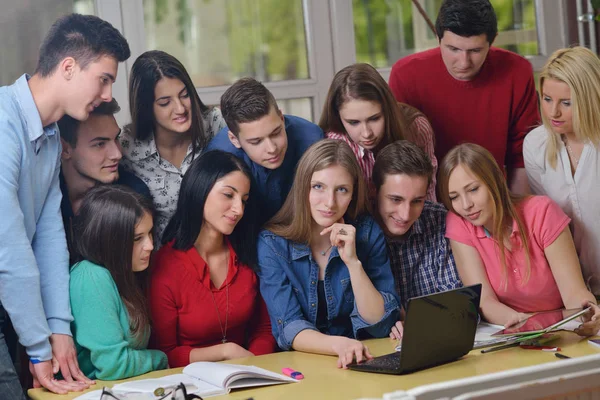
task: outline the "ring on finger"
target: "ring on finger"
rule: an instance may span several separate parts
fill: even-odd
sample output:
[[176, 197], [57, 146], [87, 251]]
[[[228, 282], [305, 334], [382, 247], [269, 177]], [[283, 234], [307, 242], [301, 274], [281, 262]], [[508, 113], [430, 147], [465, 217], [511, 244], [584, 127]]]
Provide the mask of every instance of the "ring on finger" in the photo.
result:
[[338, 233], [344, 235], [348, 234], [347, 233], [343, 228], [339, 230]]

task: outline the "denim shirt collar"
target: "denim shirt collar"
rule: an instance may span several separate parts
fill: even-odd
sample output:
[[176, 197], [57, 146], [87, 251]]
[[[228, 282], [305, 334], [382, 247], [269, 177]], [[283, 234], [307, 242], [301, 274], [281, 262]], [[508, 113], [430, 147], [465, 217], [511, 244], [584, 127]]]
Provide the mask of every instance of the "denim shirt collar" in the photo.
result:
[[[293, 243], [292, 245], [290, 257], [294, 261], [301, 259], [301, 258], [311, 256], [312, 252], [310, 248], [307, 244]], [[339, 257], [339, 255], [337, 247], [333, 246], [330, 255], [329, 260], [335, 257]]]
[[42, 126], [41, 118], [30, 89], [28, 85], [28, 81], [31, 77], [27, 74], [23, 74], [14, 84], [14, 92], [22, 115], [25, 122], [28, 135], [30, 142], [35, 143], [36, 154], [42, 143], [37, 139], [54, 136], [58, 131], [58, 127], [56, 122], [53, 123], [45, 127]]

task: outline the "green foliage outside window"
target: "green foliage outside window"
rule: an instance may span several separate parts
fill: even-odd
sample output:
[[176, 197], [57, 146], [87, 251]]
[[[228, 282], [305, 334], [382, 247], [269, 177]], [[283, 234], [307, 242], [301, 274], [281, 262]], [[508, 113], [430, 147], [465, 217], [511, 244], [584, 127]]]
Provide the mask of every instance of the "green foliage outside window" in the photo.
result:
[[[377, 67], [392, 66], [396, 59], [414, 52], [415, 46], [413, 13], [411, 0], [353, 0], [353, 7], [355, 38], [357, 58], [358, 62], [367, 62]], [[491, 0], [497, 15], [499, 32], [513, 30], [536, 30], [536, 25], [534, 0]], [[538, 53], [537, 40], [525, 43], [517, 43], [499, 46], [523, 55], [534, 55]], [[431, 20], [435, 21], [442, 0], [419, 0]], [[434, 34], [426, 27], [426, 40], [435, 38]], [[422, 19], [419, 14], [415, 12], [414, 17]]]

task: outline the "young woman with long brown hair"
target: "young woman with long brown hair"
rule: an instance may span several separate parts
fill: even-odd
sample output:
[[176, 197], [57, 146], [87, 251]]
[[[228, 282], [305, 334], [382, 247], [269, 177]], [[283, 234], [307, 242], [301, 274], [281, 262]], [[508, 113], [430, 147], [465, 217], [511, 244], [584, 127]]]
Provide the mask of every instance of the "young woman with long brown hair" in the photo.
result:
[[269, 311], [273, 334], [281, 348], [338, 356], [338, 367], [345, 367], [355, 359], [359, 362], [371, 357], [366, 347], [358, 339], [373, 337], [386, 337], [398, 318], [398, 301], [388, 258], [383, 232], [368, 214], [366, 186], [352, 151], [346, 143], [337, 140], [325, 139], [312, 145], [300, 160], [291, 190], [281, 210], [267, 223], [266, 228], [259, 236], [258, 251], [260, 287]]
[[517, 196], [510, 192], [502, 171], [489, 151], [476, 144], [462, 144], [452, 149], [445, 157], [440, 167], [439, 192], [442, 202], [451, 211], [447, 214], [446, 235], [450, 240], [458, 271], [464, 286], [482, 282], [481, 308], [484, 318], [493, 323], [509, 325], [523, 319], [529, 313], [563, 308], [592, 307], [586, 321], [576, 332], [582, 335], [595, 335], [600, 328], [600, 309], [596, 304], [594, 297], [585, 286], [569, 227], [569, 217], [547, 196]]
[[102, 185], [91, 189], [84, 198], [79, 212], [74, 221], [74, 239], [77, 258], [81, 260], [70, 269], [70, 297], [73, 317], [72, 330], [77, 349], [79, 365], [87, 376], [94, 379], [111, 380], [123, 379], [167, 367], [167, 356], [159, 351], [146, 349], [150, 335], [150, 315], [147, 303], [147, 271], [153, 246], [152, 232], [153, 226], [153, 208], [149, 200], [126, 187], [118, 185]]
[[434, 154], [433, 130], [425, 115], [416, 109], [405, 104], [397, 103], [387, 84], [376, 69], [365, 62], [346, 66], [336, 74], [330, 86], [319, 124], [328, 138], [345, 141], [352, 148], [369, 188], [369, 196], [373, 201], [375, 193], [372, 181], [372, 172], [377, 153], [387, 145], [396, 141], [405, 139], [414, 142], [428, 154], [434, 168], [433, 179], [428, 188], [427, 200], [436, 201], [435, 189], [436, 185], [437, 160]]

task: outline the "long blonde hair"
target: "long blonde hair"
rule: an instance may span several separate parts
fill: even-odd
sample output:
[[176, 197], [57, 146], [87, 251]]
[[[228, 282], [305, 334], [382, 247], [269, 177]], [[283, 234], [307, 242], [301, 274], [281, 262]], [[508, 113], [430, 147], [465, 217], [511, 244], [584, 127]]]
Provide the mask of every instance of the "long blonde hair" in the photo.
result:
[[335, 165], [339, 165], [346, 169], [353, 179], [353, 189], [352, 198], [345, 215], [351, 220], [355, 220], [360, 216], [368, 212], [368, 202], [366, 185], [355, 156], [348, 144], [342, 141], [330, 139], [323, 139], [310, 146], [299, 161], [291, 190], [284, 204], [278, 213], [266, 224], [266, 228], [276, 234], [294, 242], [310, 244], [312, 224], [313, 220], [310, 209], [309, 198], [313, 173]]
[[[600, 60], [597, 55], [585, 47], [579, 46], [557, 50], [552, 54], [541, 71], [539, 79], [543, 102], [543, 87], [545, 79], [553, 79], [567, 84], [571, 92], [571, 100], [573, 129], [577, 138], [583, 141], [588, 141], [596, 146], [600, 145]], [[556, 168], [559, 139], [556, 134], [550, 134], [546, 153], [546, 157], [552, 168]], [[548, 132], [552, 133], [553, 129], [547, 117], [542, 112], [542, 121]]]
[[506, 238], [506, 228], [511, 225], [512, 221], [516, 222], [521, 243], [526, 255], [526, 271], [524, 285], [528, 280], [531, 272], [530, 263], [530, 254], [529, 242], [523, 220], [517, 209], [518, 205], [525, 197], [512, 194], [509, 190], [503, 173], [490, 152], [481, 146], [470, 143], [455, 146], [443, 159], [440, 169], [440, 174], [438, 182], [439, 192], [441, 200], [448, 210], [458, 214], [454, 209], [449, 194], [449, 179], [451, 174], [457, 166], [461, 165], [475, 175], [489, 191], [494, 205], [493, 216], [493, 229], [492, 236], [498, 246], [505, 288], [507, 281], [507, 274], [504, 239]]

